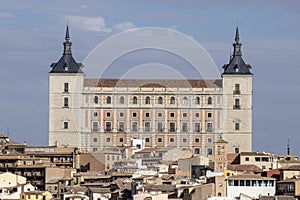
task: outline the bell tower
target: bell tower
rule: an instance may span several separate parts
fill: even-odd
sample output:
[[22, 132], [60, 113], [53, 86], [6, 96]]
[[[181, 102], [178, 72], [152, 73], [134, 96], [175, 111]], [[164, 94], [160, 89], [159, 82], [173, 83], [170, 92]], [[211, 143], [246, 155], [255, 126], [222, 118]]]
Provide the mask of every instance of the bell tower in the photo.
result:
[[235, 41], [233, 44], [234, 52], [230, 59], [229, 64], [225, 64], [223, 67], [224, 70], [222, 74], [223, 94], [223, 118], [223, 137], [228, 143], [228, 153], [251, 152], [252, 150], [252, 79], [253, 75], [250, 70], [251, 66], [245, 63], [242, 57], [241, 45], [238, 26], [236, 26]]

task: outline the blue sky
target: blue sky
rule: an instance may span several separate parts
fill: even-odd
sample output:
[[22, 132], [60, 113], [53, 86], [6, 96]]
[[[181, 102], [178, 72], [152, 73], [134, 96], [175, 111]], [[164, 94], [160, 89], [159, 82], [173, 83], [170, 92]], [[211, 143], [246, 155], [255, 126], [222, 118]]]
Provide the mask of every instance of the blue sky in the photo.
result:
[[298, 122], [300, 111], [299, 105], [300, 89], [300, 27], [300, 1], [262, 0], [245, 1], [233, 0], [222, 1], [212, 0], [161, 0], [143, 1], [139, 0], [119, 1], [65, 1], [61, 0], [45, 1], [1, 1], [0, 16], [0, 57], [1, 63], [0, 84], [0, 131], [6, 134], [8, 129], [11, 139], [36, 145], [41, 144], [46, 146], [48, 134], [48, 74], [51, 62], [57, 62], [61, 55], [66, 23], [69, 22], [73, 47], [73, 53], [77, 61], [82, 61], [93, 48], [102, 41], [112, 35], [129, 28], [155, 27], [172, 28], [191, 37], [203, 45], [218, 66], [220, 71], [223, 64], [227, 63], [233, 43], [236, 21], [239, 25], [244, 60], [252, 66], [254, 75], [253, 118], [253, 150], [273, 152], [280, 154], [285, 154], [287, 141], [289, 137], [293, 154], [299, 155], [300, 150], [298, 144], [300, 139]]

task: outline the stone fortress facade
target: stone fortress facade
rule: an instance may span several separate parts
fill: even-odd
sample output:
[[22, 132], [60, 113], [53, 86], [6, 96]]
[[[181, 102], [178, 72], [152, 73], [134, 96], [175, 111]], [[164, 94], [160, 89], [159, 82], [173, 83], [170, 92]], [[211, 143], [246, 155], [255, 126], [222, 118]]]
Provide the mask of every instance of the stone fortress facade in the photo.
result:
[[77, 147], [84, 152], [96, 152], [108, 146], [123, 146], [130, 145], [132, 139], [142, 139], [144, 147], [156, 147], [192, 149], [195, 153], [205, 155], [213, 155], [213, 145], [221, 137], [228, 142], [228, 153], [252, 152], [252, 79], [251, 66], [245, 63], [242, 58], [241, 46], [238, 27], [236, 29], [235, 41], [233, 45], [234, 51], [228, 64], [224, 64], [222, 76], [216, 80], [189, 80], [109, 79], [93, 79], [85, 77], [82, 64], [76, 62], [72, 55], [69, 30], [67, 26], [63, 54], [58, 62], [52, 64], [49, 78], [49, 145]]

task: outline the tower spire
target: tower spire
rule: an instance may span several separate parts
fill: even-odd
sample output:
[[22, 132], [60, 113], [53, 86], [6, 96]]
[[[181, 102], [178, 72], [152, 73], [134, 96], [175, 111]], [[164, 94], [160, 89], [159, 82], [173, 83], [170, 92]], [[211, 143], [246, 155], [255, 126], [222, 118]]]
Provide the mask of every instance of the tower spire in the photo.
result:
[[235, 41], [234, 45], [233, 43], [234, 49], [233, 57], [234, 56], [242, 56], [241, 47], [242, 44], [239, 42], [240, 37], [239, 34], [239, 29], [237, 24], [236, 26]]
[[290, 149], [289, 140], [288, 138], [287, 151], [287, 155], [290, 155]]
[[64, 47], [64, 50], [63, 55], [72, 55], [72, 53], [71, 48], [72, 44], [70, 40], [69, 29], [68, 24], [66, 28], [65, 42], [63, 43]]

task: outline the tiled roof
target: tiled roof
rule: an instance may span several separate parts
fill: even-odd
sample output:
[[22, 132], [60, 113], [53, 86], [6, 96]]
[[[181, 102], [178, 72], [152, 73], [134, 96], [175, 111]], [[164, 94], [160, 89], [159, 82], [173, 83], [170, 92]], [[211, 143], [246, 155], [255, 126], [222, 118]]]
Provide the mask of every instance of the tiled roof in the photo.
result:
[[255, 165], [247, 165], [231, 164], [233, 165], [228, 165], [227, 169], [229, 170], [236, 171], [241, 171], [256, 172], [261, 171], [261, 169]]
[[222, 86], [222, 81], [221, 79], [211, 80], [200, 80], [190, 79], [186, 80], [182, 79], [163, 79], [165, 80], [157, 79], [108, 79], [102, 78], [104, 79], [85, 79], [84, 82], [84, 86], [87, 87], [163, 87], [176, 88], [181, 87], [202, 88], [221, 88]]

